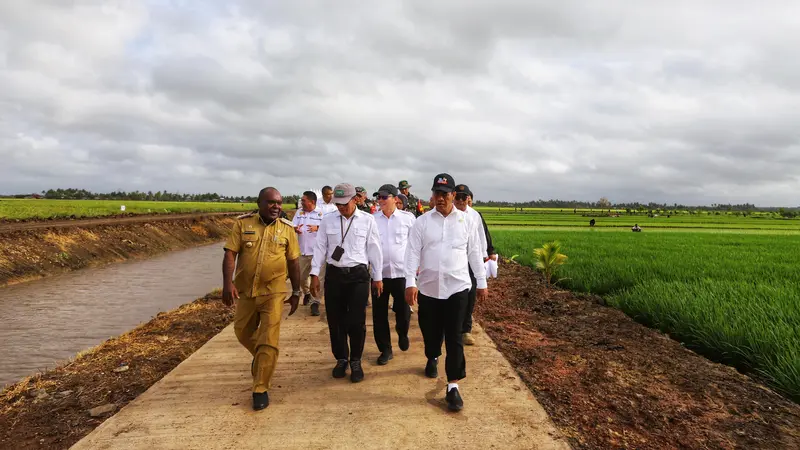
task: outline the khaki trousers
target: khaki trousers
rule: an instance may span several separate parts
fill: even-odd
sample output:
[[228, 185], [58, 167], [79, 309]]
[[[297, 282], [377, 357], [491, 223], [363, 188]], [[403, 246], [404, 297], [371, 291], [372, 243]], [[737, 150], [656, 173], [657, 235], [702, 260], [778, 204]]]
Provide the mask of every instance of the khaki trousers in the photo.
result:
[[[310, 293], [310, 273], [313, 256], [300, 255], [301, 288], [304, 295]], [[324, 284], [326, 268], [326, 264], [323, 264], [320, 269], [319, 277], [320, 281], [320, 289], [321, 293], [324, 292]], [[319, 304], [320, 300], [316, 298], [312, 295], [310, 299], [310, 304]]]
[[239, 342], [254, 356], [251, 371], [253, 378], [253, 393], [260, 393], [267, 392], [270, 388], [279, 353], [279, 337], [283, 303], [288, 296], [284, 293], [251, 298], [241, 295], [237, 301], [234, 319], [234, 329]]

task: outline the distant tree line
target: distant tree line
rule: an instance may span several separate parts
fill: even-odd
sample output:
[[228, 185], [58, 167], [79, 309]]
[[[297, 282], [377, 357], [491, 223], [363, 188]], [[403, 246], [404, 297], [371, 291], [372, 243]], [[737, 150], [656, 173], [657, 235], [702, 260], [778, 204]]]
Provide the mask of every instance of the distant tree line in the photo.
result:
[[[138, 190], [129, 192], [123, 191], [115, 191], [107, 193], [95, 193], [84, 189], [66, 188], [44, 190], [39, 194], [25, 194], [11, 196], [17, 198], [36, 197], [48, 199], [81, 200], [117, 200], [140, 201], [187, 202], [227, 202], [256, 203], [257, 196], [225, 196], [215, 193], [199, 193], [195, 194], [185, 193], [175, 193], [167, 191], [151, 191], [143, 192]], [[290, 195], [283, 198], [285, 203], [296, 204], [298, 196]]]

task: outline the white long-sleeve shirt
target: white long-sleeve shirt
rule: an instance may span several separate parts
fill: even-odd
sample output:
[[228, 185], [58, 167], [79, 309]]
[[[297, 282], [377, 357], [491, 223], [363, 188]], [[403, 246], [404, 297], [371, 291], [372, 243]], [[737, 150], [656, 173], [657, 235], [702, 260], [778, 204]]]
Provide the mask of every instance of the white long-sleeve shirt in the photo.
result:
[[408, 235], [414, 224], [416, 219], [413, 213], [396, 209], [388, 218], [383, 211], [376, 212], [373, 216], [376, 222], [381, 241], [383, 256], [383, 264], [382, 273], [384, 279], [388, 279], [401, 278], [405, 277], [404, 265], [405, 255], [408, 239]]
[[481, 215], [477, 211], [471, 207], [467, 206], [465, 211], [468, 215], [469, 219], [475, 223], [479, 231], [480, 243], [481, 254], [483, 258], [488, 258], [488, 245]]
[[[418, 287], [420, 293], [426, 296], [439, 299], [446, 299], [454, 294], [472, 288], [468, 268], [471, 268], [476, 279], [478, 289], [485, 289], [487, 285], [483, 258], [481, 254], [479, 234], [482, 230], [472, 221], [468, 219], [467, 214], [454, 207], [446, 217], [434, 209], [417, 218], [409, 236], [404, 263], [405, 267], [406, 287]], [[415, 275], [419, 267], [418, 281]]]
[[[373, 281], [382, 281], [383, 258], [379, 235], [373, 215], [357, 210], [349, 219], [345, 219], [338, 211], [323, 217], [315, 245], [310, 274], [318, 276], [323, 262], [336, 267], [353, 267], [360, 264], [371, 265]], [[331, 256], [338, 245], [343, 247], [344, 253], [338, 262], [333, 260]], [[344, 243], [342, 243], [342, 236], [346, 232]]]
[[297, 235], [302, 256], [309, 256], [313, 255], [315, 245], [318, 231], [310, 231], [309, 226], [313, 226], [320, 227], [323, 216], [321, 211], [315, 210], [308, 212], [299, 209], [295, 214], [292, 221], [295, 227], [301, 226], [301, 232]]

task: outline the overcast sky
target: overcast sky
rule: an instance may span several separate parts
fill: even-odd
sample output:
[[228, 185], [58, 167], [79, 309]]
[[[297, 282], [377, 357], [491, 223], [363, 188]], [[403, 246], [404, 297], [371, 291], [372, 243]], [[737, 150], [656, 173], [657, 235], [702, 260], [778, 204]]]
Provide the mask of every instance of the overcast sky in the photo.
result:
[[700, 204], [749, 202], [761, 205], [800, 205], [800, 1], [616, 1], [486, 0], [355, 1], [173, 0], [64, 1], [4, 0], [0, 3], [0, 193], [20, 193], [58, 187], [76, 187], [99, 191], [126, 189], [255, 194], [262, 186], [275, 185], [286, 195], [346, 180], [372, 189], [407, 178], [424, 199], [437, 172], [448, 172], [485, 200], [576, 199]]

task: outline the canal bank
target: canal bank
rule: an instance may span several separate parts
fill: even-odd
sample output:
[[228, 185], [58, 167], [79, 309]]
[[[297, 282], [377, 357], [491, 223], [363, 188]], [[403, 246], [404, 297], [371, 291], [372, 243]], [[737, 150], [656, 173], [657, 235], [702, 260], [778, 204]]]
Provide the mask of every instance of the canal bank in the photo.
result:
[[137, 217], [25, 223], [5, 223], [0, 226], [0, 287], [16, 284], [88, 267], [93, 267], [133, 259], [142, 259], [169, 252], [217, 242], [225, 238], [237, 214], [193, 214], [189, 215]]

